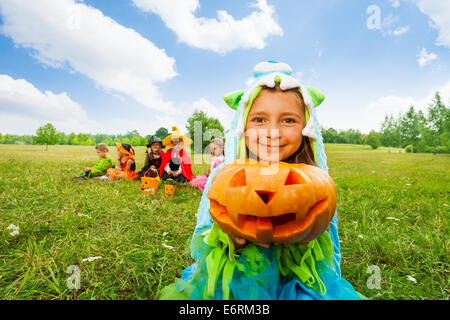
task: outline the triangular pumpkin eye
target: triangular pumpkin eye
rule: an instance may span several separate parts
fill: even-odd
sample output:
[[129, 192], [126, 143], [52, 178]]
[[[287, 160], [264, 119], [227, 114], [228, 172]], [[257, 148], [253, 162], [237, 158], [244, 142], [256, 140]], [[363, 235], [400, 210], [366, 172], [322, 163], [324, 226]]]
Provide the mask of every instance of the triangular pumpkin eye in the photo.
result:
[[233, 175], [229, 183], [229, 187], [239, 187], [246, 186], [246, 179], [245, 168], [242, 168]]
[[290, 170], [285, 182], [285, 185], [290, 185], [305, 184], [304, 179], [301, 175], [301, 174], [294, 170]]

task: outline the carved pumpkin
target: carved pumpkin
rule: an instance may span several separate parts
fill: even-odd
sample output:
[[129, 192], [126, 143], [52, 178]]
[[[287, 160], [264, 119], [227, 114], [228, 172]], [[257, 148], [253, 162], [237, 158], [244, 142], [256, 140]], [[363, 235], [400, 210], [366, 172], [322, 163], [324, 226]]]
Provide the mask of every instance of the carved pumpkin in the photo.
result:
[[207, 195], [210, 200], [210, 213], [213, 220], [228, 234], [237, 237], [241, 237], [254, 242], [293, 243], [298, 242], [307, 243], [321, 235], [328, 227], [336, 209], [336, 190], [334, 182], [329, 175], [319, 168], [304, 164], [289, 164], [281, 162], [277, 167], [255, 162], [237, 160], [221, 168], [215, 176]]
[[165, 195], [168, 196], [173, 197], [175, 190], [175, 186], [173, 185], [165, 185]]
[[154, 178], [148, 177], [141, 177], [141, 193], [146, 194], [154, 194], [157, 189], [158, 189], [160, 180], [158, 177]]

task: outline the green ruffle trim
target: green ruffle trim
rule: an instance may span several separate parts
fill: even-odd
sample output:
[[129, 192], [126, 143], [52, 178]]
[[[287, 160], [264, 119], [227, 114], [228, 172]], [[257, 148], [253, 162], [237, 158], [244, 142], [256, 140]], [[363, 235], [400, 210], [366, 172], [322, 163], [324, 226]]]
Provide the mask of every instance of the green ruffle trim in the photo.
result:
[[[207, 277], [203, 295], [204, 300], [208, 300], [214, 297], [219, 279], [221, 275], [223, 300], [234, 299], [231, 295], [229, 285], [232, 280], [235, 271], [241, 272], [243, 277], [252, 277], [262, 273], [268, 267], [269, 262], [264, 256], [259, 247], [250, 242], [242, 249], [236, 249], [230, 237], [220, 229], [218, 225], [213, 223], [212, 227], [201, 234], [204, 243], [211, 248], [205, 260], [206, 264]], [[274, 246], [280, 274], [288, 278], [298, 278], [303, 284], [316, 291], [320, 291], [322, 295], [326, 295], [326, 288], [317, 271], [316, 263], [322, 261], [332, 261], [333, 251], [333, 245], [328, 232], [324, 232], [320, 237], [312, 241], [308, 245], [296, 244], [285, 246], [280, 244]], [[193, 285], [181, 279], [177, 279], [176, 283], [166, 287], [161, 291], [160, 300], [187, 300], [194, 289]], [[238, 262], [238, 258], [242, 256], [245, 263]], [[183, 288], [182, 293], [176, 288]]]
[[[213, 248], [206, 259], [208, 278], [204, 293], [204, 298], [208, 299], [214, 296], [219, 276], [222, 272], [222, 283], [223, 299], [230, 299], [230, 293], [229, 284], [233, 277], [233, 274], [236, 268], [245, 276], [249, 277], [254, 276], [264, 271], [268, 264], [263, 255], [256, 245], [249, 243], [242, 249], [236, 251], [233, 243], [229, 236], [225, 233], [214, 222], [213, 227], [203, 233], [205, 243], [209, 246]], [[297, 244], [293, 244], [286, 246], [280, 244], [275, 245], [275, 249], [280, 273], [285, 277], [297, 277], [303, 284], [316, 291], [320, 290], [322, 295], [326, 295], [326, 288], [317, 271], [316, 266], [316, 262], [327, 260], [332, 261], [333, 251], [332, 242], [328, 232], [324, 232], [320, 237], [312, 241], [307, 245]], [[237, 258], [243, 254], [247, 264], [243, 264], [239, 263]]]
[[319, 275], [316, 268], [316, 262], [323, 261], [329, 261], [332, 259], [333, 251], [333, 247], [331, 239], [328, 232], [324, 232], [320, 237], [312, 241], [307, 245], [297, 244], [293, 244], [286, 247], [282, 245], [278, 245], [275, 247], [280, 273], [286, 277], [296, 276], [303, 284], [316, 291], [320, 290], [323, 297], [326, 293], [326, 288]]

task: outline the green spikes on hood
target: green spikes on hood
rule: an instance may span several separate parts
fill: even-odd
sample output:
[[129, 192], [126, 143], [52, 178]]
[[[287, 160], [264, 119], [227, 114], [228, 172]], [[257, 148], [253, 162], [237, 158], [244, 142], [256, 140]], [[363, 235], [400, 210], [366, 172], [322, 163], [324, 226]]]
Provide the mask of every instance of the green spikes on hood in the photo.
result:
[[315, 107], [319, 106], [324, 100], [325, 98], [325, 94], [316, 88], [309, 86], [306, 87], [309, 92]]
[[224, 97], [224, 99], [228, 106], [235, 110], [236, 110], [239, 105], [241, 99], [245, 92], [244, 90], [239, 90], [226, 94]]

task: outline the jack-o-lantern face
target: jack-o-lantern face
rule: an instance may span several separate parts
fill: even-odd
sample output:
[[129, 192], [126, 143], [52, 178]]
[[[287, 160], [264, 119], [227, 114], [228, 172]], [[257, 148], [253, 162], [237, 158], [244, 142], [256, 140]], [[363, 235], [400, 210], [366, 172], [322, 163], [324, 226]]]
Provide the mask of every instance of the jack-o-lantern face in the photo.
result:
[[142, 177], [141, 180], [141, 193], [146, 194], [152, 194], [158, 189], [160, 180], [158, 179], [160, 178]]
[[213, 179], [210, 189], [207, 195], [210, 200], [210, 213], [213, 220], [228, 234], [234, 236], [257, 242], [292, 243], [296, 242], [307, 243], [321, 235], [328, 227], [336, 209], [336, 190], [334, 182], [329, 175], [319, 168], [304, 164], [294, 164], [280, 163], [273, 167], [260, 163], [240, 162], [236, 161], [221, 168]]
[[165, 185], [165, 194], [168, 196], [173, 196], [175, 191], [175, 186], [171, 185]]

